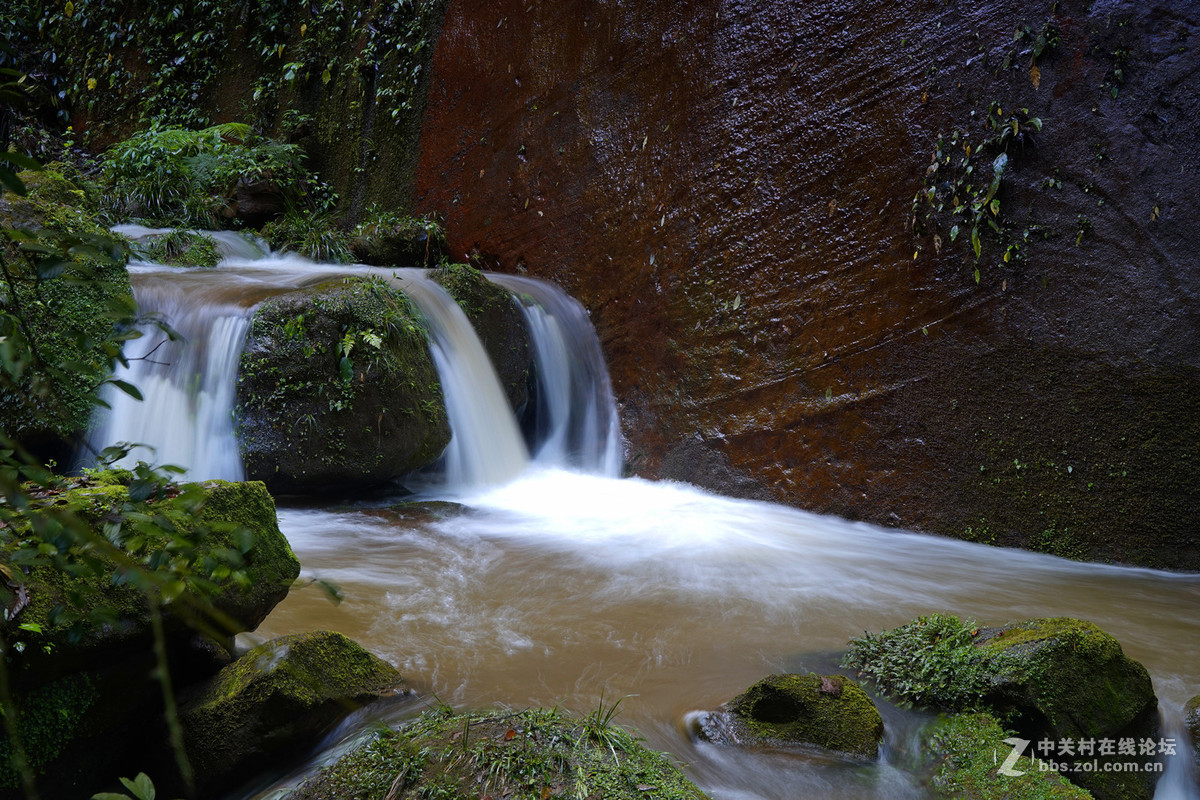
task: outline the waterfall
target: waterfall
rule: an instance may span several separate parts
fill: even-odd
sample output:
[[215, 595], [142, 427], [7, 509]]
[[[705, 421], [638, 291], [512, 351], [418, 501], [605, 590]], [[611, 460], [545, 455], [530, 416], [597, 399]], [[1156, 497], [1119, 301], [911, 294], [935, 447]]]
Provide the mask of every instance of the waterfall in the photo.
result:
[[[518, 422], [507, 405], [498, 377], [468, 318], [446, 291], [418, 269], [389, 270], [362, 266], [320, 265], [296, 256], [271, 253], [260, 240], [234, 233], [205, 233], [215, 240], [224, 257], [216, 269], [178, 269], [137, 261], [130, 268], [136, 301], [142, 312], [158, 314], [182, 336], [171, 342], [156, 327], [146, 326], [143, 337], [127, 346], [130, 364], [115, 376], [137, 387], [145, 399], [141, 403], [109, 386], [105, 398], [112, 409], [98, 413], [87, 441], [90, 455], [118, 442], [137, 444], [120, 466], [141, 460], [183, 466], [189, 479], [244, 478], [233, 422], [239, 359], [254, 305], [266, 297], [333, 276], [379, 276], [406, 293], [426, 320], [431, 355], [439, 374], [452, 436], [441, 460], [441, 477], [413, 476], [412, 485], [451, 492], [508, 482], [524, 470], [531, 460]], [[524, 277], [488, 276], [517, 296], [531, 334], [538, 388], [531, 418], [537, 431], [532, 442], [539, 463], [614, 475], [620, 470], [618, 421], [599, 345], [581, 306], [556, 288]], [[120, 232], [135, 238], [164, 233], [160, 230], [123, 225]]]
[[430, 349], [442, 386], [452, 437], [445, 452], [445, 487], [451, 491], [502, 483], [516, 477], [528, 464], [529, 456], [495, 370], [465, 313], [443, 288], [423, 275], [423, 270], [397, 270], [393, 284], [407, 293], [425, 317], [430, 336]]
[[572, 468], [612, 477], [619, 476], [621, 471], [620, 434], [619, 420], [606, 366], [597, 336], [582, 305], [553, 285], [521, 276], [490, 274], [489, 279], [515, 294], [525, 316], [534, 353], [537, 388], [534, 407], [529, 415], [535, 444], [534, 460], [544, 465]]
[[154, 325], [142, 325], [143, 336], [126, 346], [129, 366], [119, 369], [116, 377], [137, 387], [144, 399], [140, 402], [111, 386], [105, 387], [104, 398], [111, 408], [99, 411], [88, 438], [89, 451], [96, 452], [120, 442], [137, 444], [117, 466], [130, 466], [138, 461], [182, 466], [192, 479], [220, 478], [241, 481], [243, 474], [231, 413], [235, 400], [237, 367], [249, 321], [249, 310], [219, 297], [197, 295], [187, 283], [156, 275], [137, 282], [134, 297], [140, 309], [160, 314], [182, 338], [172, 342]]

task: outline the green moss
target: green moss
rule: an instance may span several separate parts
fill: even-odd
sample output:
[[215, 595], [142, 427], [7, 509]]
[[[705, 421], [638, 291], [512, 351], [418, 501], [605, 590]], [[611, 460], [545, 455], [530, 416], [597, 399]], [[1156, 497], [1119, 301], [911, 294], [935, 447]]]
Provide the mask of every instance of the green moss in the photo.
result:
[[1018, 776], [1001, 775], [997, 768], [1012, 751], [1012, 747], [1003, 742], [1014, 734], [1003, 729], [993, 716], [982, 713], [957, 715], [939, 720], [931, 731], [931, 748], [936, 766], [932, 785], [940, 795], [968, 800], [1085, 800], [1093, 796], [1086, 791], [1073, 785], [1055, 772], [1042, 770], [1027, 756], [1021, 757], [1010, 769], [1026, 774]]
[[269, 760], [288, 755], [310, 745], [341, 716], [403, 683], [398, 671], [339, 633], [319, 631], [278, 638], [252, 649], [212, 678], [198, 695], [183, 706], [181, 716], [186, 751], [201, 780], [203, 790], [214, 790], [262, 770]]
[[472, 800], [481, 796], [547, 798], [601, 797], [610, 800], [655, 797], [663, 800], [700, 799], [706, 797], [663, 755], [648, 750], [627, 732], [617, 727], [598, 725], [595, 715], [586, 720], [577, 720], [557, 711], [535, 710], [455, 715], [447, 709], [431, 711], [405, 727], [380, 733], [289, 795], [290, 800], [316, 800], [336, 798], [414, 800], [418, 798], [445, 800]]
[[883, 734], [883, 723], [876, 706], [857, 683], [841, 676], [787, 674], [771, 676], [757, 683], [728, 704], [729, 710], [740, 719], [750, 733], [759, 738], [774, 741], [815, 744], [824, 748], [866, 757], [876, 757]]
[[1012, 623], [1000, 629], [981, 631], [977, 641], [981, 654], [999, 669], [992, 679], [991, 702], [998, 711], [1005, 712], [1007, 706], [1034, 707], [1040, 719], [1026, 721], [1048, 726], [1060, 736], [1075, 738], [1100, 738], [1112, 735], [1158, 706], [1148, 674], [1142, 665], [1125, 656], [1117, 640], [1090, 622], [1069, 618], [1047, 618]]
[[[18, 697], [16, 703], [18, 711], [17, 722], [23, 747], [31, 769], [37, 774], [42, 774], [47, 766], [54, 761], [77, 735], [84, 715], [97, 701], [96, 691], [90, 678], [85, 672], [60, 679]], [[20, 789], [20, 777], [12, 762], [11, 742], [6, 735], [0, 738], [0, 790]]]
[[[12, 276], [18, 306], [27, 321], [34, 345], [40, 358], [18, 381], [0, 381], [0, 424], [7, 433], [37, 449], [82, 433], [87, 427], [99, 387], [110, 371], [109, 351], [116, 346], [115, 313], [132, 311], [132, 297], [128, 276], [122, 262], [111, 263], [82, 255], [74, 256], [61, 277], [38, 277], [29, 259], [6, 241], [0, 256]], [[0, 198], [0, 228], [17, 228], [39, 233], [49, 244], [61, 241], [68, 247], [76, 242], [63, 237], [89, 237], [106, 248], [120, 248], [114, 236], [95, 222], [86, 193], [55, 170], [20, 173], [29, 191], [25, 198], [6, 192]], [[7, 298], [13, 287], [5, 286], [2, 294]]]
[[[231, 633], [255, 627], [285, 594], [299, 572], [299, 563], [278, 528], [273, 501], [262, 484], [216, 481], [181, 487], [165, 496], [134, 502], [125, 472], [121, 471], [74, 479], [66, 490], [54, 489], [34, 497], [34, 508], [26, 517], [27, 522], [0, 531], [0, 560], [7, 564], [34, 527], [43, 541], [56, 543], [55, 553], [27, 566], [28, 603], [14, 620], [4, 622], [3, 631], [10, 644], [20, 640], [30, 660], [45, 650], [61, 662], [69, 651], [86, 660], [90, 647], [149, 635], [149, 614], [144, 585], [129, 567], [137, 564], [165, 570], [168, 553], [197, 571], [211, 573], [202, 579], [216, 583], [211, 600], [215, 618], [205, 612], [208, 603], [194, 604], [187, 594], [168, 606], [168, 628], [192, 624]], [[99, 547], [100, 541], [118, 545], [120, 557]]]
[[[886, 692], [919, 687], [931, 705], [956, 709], [964, 706], [944, 702], [942, 698], [970, 697], [972, 706], [988, 711], [1028, 741], [1151, 738], [1157, 733], [1157, 702], [1146, 668], [1123, 654], [1119, 642], [1090, 622], [1069, 618], [1030, 619], [995, 628], [971, 630], [966, 625], [954, 626], [955, 618], [938, 615], [939, 629], [950, 632], [945, 653], [927, 649], [920, 631], [931, 628], [926, 618], [883, 634], [856, 641], [854, 663], [877, 677]], [[1105, 799], [1149, 797], [1154, 773], [1082, 771], [1069, 773], [1071, 780]], [[1062, 760], [1076, 764], [1077, 758], [1064, 756]], [[1145, 763], [1152, 759], [1139, 757], [1132, 759]]]
[[437, 457], [450, 439], [440, 385], [422, 327], [404, 295], [377, 280], [353, 277], [267, 300], [256, 311], [239, 370], [237, 422], [247, 473], [268, 481], [275, 491], [330, 490], [381, 483], [398, 478]]
[[282, 637], [255, 647], [219, 673], [189, 713], [228, 713], [224, 706], [232, 701], [243, 707], [260, 703], [272, 695], [286, 695], [298, 705], [308, 707], [329, 698], [350, 698], [377, 691], [400, 682], [400, 675], [395, 669], [341, 634], [325, 630]]

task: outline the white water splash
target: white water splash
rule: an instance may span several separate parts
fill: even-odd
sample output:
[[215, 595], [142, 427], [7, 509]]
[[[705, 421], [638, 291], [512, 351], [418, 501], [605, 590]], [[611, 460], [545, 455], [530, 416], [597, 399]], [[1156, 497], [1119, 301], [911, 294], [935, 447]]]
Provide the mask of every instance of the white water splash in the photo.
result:
[[491, 274], [489, 279], [512, 292], [519, 302], [524, 313], [534, 353], [537, 379], [536, 407], [533, 411], [536, 447], [534, 459], [545, 466], [579, 469], [591, 473], [615, 477], [621, 474], [620, 426], [606, 366], [598, 339], [585, 310], [579, 302], [551, 284], [520, 276]]

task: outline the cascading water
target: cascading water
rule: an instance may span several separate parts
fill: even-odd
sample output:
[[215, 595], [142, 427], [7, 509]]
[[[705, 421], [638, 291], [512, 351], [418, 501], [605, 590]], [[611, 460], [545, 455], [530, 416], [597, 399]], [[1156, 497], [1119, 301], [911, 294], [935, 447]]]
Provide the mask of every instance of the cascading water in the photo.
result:
[[[469, 320], [448, 293], [419, 270], [321, 265], [293, 256], [270, 254], [260, 242], [237, 233], [210, 233], [224, 257], [215, 270], [184, 270], [135, 261], [130, 272], [139, 309], [162, 316], [183, 338], [168, 343], [163, 333], [149, 325], [130, 353], [130, 366], [117, 377], [138, 387], [145, 399], [142, 403], [114, 389], [105, 397], [112, 410], [99, 414], [87, 443], [90, 454], [121, 441], [138, 445], [121, 464], [142, 460], [180, 465], [191, 479], [242, 479], [243, 472], [232, 421], [238, 361], [254, 304], [268, 295], [327, 278], [351, 274], [377, 276], [406, 292], [427, 321], [431, 351], [441, 382], [453, 437], [444, 455], [443, 474], [437, 482], [415, 475], [413, 485], [428, 491], [461, 492], [514, 479], [528, 464], [529, 455], [494, 370]], [[122, 226], [117, 230], [134, 240], [167, 232], [138, 226]]]
[[[899, 765], [918, 760], [920, 718], [891, 716], [883, 760], [867, 765], [801, 753], [743, 751], [693, 742], [684, 722], [696, 710], [714, 708], [769, 672], [833, 669], [848, 637], [937, 611], [954, 612], [990, 625], [1024, 617], [1068, 615], [1090, 619], [1119, 638], [1127, 654], [1148, 666], [1180, 751], [1158, 785], [1156, 800], [1199, 800], [1179, 717], [1181, 704], [1200, 689], [1200, 577], [1070, 562], [1051, 557], [881, 529], [768, 504], [719, 498], [682, 485], [616, 479], [619, 431], [599, 348], [582, 309], [549, 286], [513, 276], [491, 276], [519, 297], [530, 326], [538, 381], [532, 466], [490, 366], [461, 311], [420, 272], [320, 265], [261, 252], [253, 241], [222, 235], [225, 260], [217, 270], [178, 270], [137, 264], [131, 270], [142, 308], [161, 312], [189, 339], [189, 349], [158, 348], [124, 375], [147, 395], [144, 404], [116, 395], [110, 417], [93, 437], [97, 447], [116, 439], [148, 441], [159, 461], [182, 462], [196, 478], [238, 475], [230, 413], [241, 338], [253, 305], [265, 297], [335, 275], [378, 274], [407, 290], [427, 320], [456, 440], [446, 457], [447, 483], [460, 511], [280, 509], [280, 524], [309, 575], [336, 580], [347, 600], [334, 607], [315, 591], [294, 590], [259, 631], [272, 636], [326, 627], [346, 633], [400, 666], [412, 684], [460, 707], [557, 705], [588, 712], [602, 698], [625, 697], [619, 721], [637, 728], [656, 749], [670, 750], [689, 764], [688, 775], [717, 800], [780, 800], [797, 797], [921, 800], [932, 796], [920, 778]], [[146, 353], [158, 342], [150, 335], [137, 344]]]
[[532, 425], [538, 445], [534, 458], [543, 465], [569, 467], [612, 477], [620, 476], [621, 466], [619, 421], [604, 359], [595, 331], [582, 305], [552, 285], [524, 277], [508, 275], [491, 275], [490, 280], [511, 291], [521, 304], [534, 350], [537, 382], [536, 404], [532, 412]]
[[170, 342], [162, 331], [153, 326], [143, 326], [143, 336], [126, 352], [131, 364], [117, 376], [137, 387], [145, 399], [140, 402], [108, 386], [104, 396], [111, 409], [99, 414], [89, 438], [89, 449], [97, 452], [107, 446], [123, 442], [137, 445], [118, 465], [142, 461], [183, 466], [191, 478], [241, 480], [243, 475], [230, 412], [233, 406], [238, 361], [249, 322], [248, 309], [218, 300], [200, 304], [183, 286], [155, 275], [137, 282], [134, 296], [140, 307], [162, 314], [183, 339]]
[[430, 334], [430, 348], [442, 385], [452, 436], [445, 452], [445, 476], [442, 489], [457, 492], [510, 481], [528, 465], [529, 457], [493, 366], [465, 314], [448, 293], [417, 270], [399, 270], [394, 285], [406, 292], [423, 314]]

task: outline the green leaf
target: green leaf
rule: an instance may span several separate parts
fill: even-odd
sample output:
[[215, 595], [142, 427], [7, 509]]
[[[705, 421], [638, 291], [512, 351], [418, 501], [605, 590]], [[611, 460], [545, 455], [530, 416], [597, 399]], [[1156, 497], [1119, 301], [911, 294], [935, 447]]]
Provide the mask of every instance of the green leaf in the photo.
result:
[[339, 363], [339, 373], [342, 380], [349, 381], [353, 379], [353, 365], [349, 358], [343, 356]]
[[108, 382], [114, 385], [116, 388], [139, 401], [144, 399], [140, 391], [137, 387], [125, 381], [117, 379], [110, 379]]
[[971, 237], [972, 247], [976, 257], [979, 258], [981, 254], [981, 240], [980, 240], [978, 228], [973, 228], [972, 230]]
[[959, 233], [959, 227], [956, 223], [950, 230], [949, 235], [951, 242], [955, 241]]
[[22, 181], [10, 170], [0, 167], [0, 183], [14, 193], [20, 196], [27, 196], [27, 189]]
[[103, 792], [92, 795], [91, 800], [132, 800], [128, 795], [121, 793]]

